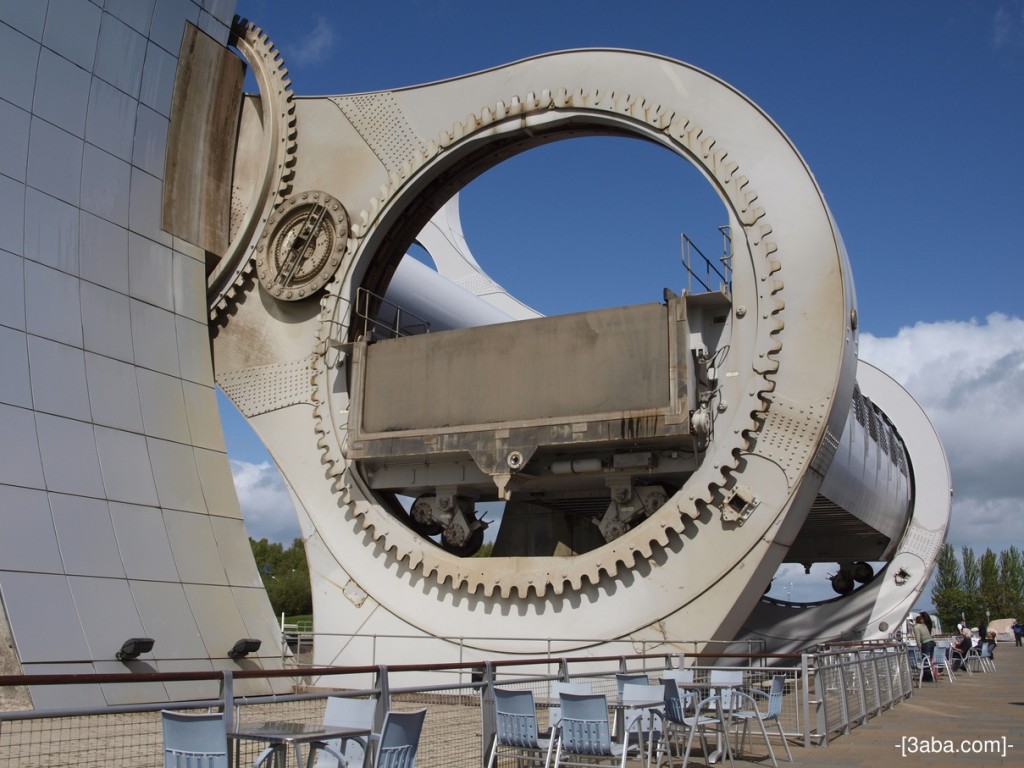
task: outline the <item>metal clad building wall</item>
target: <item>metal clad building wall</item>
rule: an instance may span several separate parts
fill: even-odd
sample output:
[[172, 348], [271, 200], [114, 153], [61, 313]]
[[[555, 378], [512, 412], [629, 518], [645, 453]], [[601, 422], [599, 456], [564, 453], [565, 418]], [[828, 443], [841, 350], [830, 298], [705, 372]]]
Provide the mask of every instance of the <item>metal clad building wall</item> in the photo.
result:
[[[208, 345], [204, 253], [160, 230], [162, 176], [177, 57], [186, 21], [226, 43], [234, 0], [36, 0], [0, 3], [0, 286], [0, 589], [17, 656], [4, 664], [30, 673], [202, 669], [228, 663], [225, 653], [239, 637], [258, 637], [274, 652], [275, 624], [248, 548], [219, 421]], [[32, 691], [35, 707], [121, 703], [131, 694], [118, 686], [37, 689]], [[126, 665], [114, 659], [123, 642], [134, 635], [155, 638], [155, 650]], [[146, 691], [150, 700], [187, 693], [217, 694], [216, 687]]]

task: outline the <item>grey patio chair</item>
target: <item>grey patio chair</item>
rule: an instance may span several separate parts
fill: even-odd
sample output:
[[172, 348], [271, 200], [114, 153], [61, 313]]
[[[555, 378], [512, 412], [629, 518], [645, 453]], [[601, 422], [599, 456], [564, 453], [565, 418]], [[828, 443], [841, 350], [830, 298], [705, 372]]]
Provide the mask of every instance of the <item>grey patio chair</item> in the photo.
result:
[[982, 669], [987, 672], [990, 671], [997, 671], [994, 660], [993, 645], [988, 642], [983, 640], [979, 645], [979, 657], [981, 661]]
[[[731, 723], [730, 713], [722, 704], [720, 694], [712, 694], [695, 705], [694, 715], [682, 717], [682, 724], [688, 731], [688, 737], [682, 760], [682, 767], [686, 768], [692, 749], [694, 736], [699, 735], [705, 760], [710, 765], [713, 761], [712, 756], [719, 760], [723, 754], [728, 754], [731, 766], [735, 767], [733, 752], [729, 740], [729, 731]], [[718, 740], [715, 749], [710, 753], [707, 738], [709, 728], [713, 729]]]
[[618, 762], [624, 768], [628, 754], [640, 752], [635, 745], [613, 741], [608, 716], [608, 703], [604, 694], [577, 694], [562, 692], [560, 696], [562, 717], [560, 722], [553, 768], [564, 766], [579, 768]]
[[422, 728], [427, 710], [423, 709], [409, 712], [390, 712], [386, 715], [373, 760], [374, 768], [414, 768]]
[[[227, 732], [223, 713], [185, 713], [161, 710], [164, 745], [164, 768], [229, 768]], [[260, 755], [253, 766], [260, 766], [272, 753], [274, 749], [267, 747]]]
[[666, 726], [664, 712], [665, 686], [661, 684], [653, 685], [633, 683], [625, 683], [620, 696], [620, 701], [623, 711], [623, 740], [631, 741], [635, 738], [641, 750], [647, 749], [649, 764], [654, 745], [660, 744], [665, 736]]
[[554, 681], [551, 685], [551, 696], [553, 700], [548, 710], [548, 720], [551, 731], [551, 738], [555, 739], [557, 735], [557, 729], [561, 718], [560, 693], [588, 694], [592, 692], [592, 685], [588, 682], [570, 682]]
[[531, 690], [511, 690], [495, 688], [496, 732], [487, 768], [492, 768], [499, 756], [514, 757], [518, 765], [546, 766], [550, 757], [552, 740], [546, 735], [542, 737], [538, 730], [535, 701]]
[[[780, 722], [786, 679], [784, 675], [775, 675], [772, 679], [770, 688], [768, 693], [755, 689], [748, 692], [736, 693], [749, 705], [737, 710], [732, 713], [734, 723], [742, 723], [743, 729], [739, 742], [741, 750], [749, 738], [749, 725], [751, 721], [756, 720], [764, 737], [773, 765], [777, 765], [773, 750], [764, 724], [773, 720], [777, 728], [780, 738], [785, 748], [789, 762], [793, 762], [793, 758]], [[767, 699], [767, 710], [761, 711], [754, 700], [758, 696]]]
[[950, 683], [955, 683], [955, 676], [950, 662], [949, 651], [949, 647], [945, 645], [936, 645], [932, 655], [931, 662], [933, 673], [937, 670], [944, 670]]
[[[371, 731], [370, 740], [376, 740], [380, 735], [372, 733], [378, 704], [377, 697], [363, 698], [328, 696], [323, 721], [325, 725], [353, 727]], [[320, 747], [316, 768], [343, 768], [347, 766], [357, 768], [365, 764], [369, 745], [367, 738], [359, 738], [334, 739], [327, 741], [324, 747]]]
[[932, 681], [936, 681], [930, 657], [923, 654], [918, 646], [907, 646], [908, 661], [911, 671], [916, 674], [918, 681], [918, 688], [923, 684], [925, 670], [929, 672]]

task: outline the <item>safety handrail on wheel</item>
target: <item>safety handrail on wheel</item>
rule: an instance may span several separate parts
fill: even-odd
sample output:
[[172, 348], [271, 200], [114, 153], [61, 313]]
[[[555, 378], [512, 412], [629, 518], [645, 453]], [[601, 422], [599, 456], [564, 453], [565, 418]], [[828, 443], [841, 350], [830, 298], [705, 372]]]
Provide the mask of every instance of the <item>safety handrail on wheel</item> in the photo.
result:
[[[356, 314], [363, 324], [363, 337], [369, 340], [389, 339], [422, 334], [430, 332], [430, 323], [398, 305], [360, 286], [357, 290]], [[393, 312], [393, 317], [389, 322], [382, 318]]]

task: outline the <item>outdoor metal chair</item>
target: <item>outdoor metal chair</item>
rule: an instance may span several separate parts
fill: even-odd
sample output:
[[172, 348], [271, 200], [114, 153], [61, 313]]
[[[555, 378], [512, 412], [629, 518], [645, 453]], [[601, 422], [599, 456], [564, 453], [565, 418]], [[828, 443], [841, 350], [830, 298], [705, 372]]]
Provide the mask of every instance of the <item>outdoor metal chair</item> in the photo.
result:
[[530, 690], [510, 690], [495, 688], [496, 732], [487, 768], [493, 768], [498, 755], [516, 758], [517, 765], [531, 765], [538, 766], [547, 765], [550, 755], [552, 741], [550, 737], [542, 737], [538, 731], [536, 709], [533, 695]]
[[374, 768], [414, 768], [422, 728], [427, 710], [423, 709], [409, 712], [389, 712], [386, 716], [374, 756], [373, 764]]
[[687, 685], [694, 683], [694, 671], [691, 669], [677, 669], [673, 670], [666, 670], [663, 675], [659, 679], [659, 683], [666, 684], [670, 680], [675, 683], [682, 708], [684, 714], [691, 711], [696, 702], [701, 698], [693, 688]]
[[[645, 685], [649, 684], [649, 677], [644, 673], [616, 673], [615, 677], [616, 681], [617, 696], [621, 702], [624, 684], [640, 684]], [[613, 718], [612, 728], [614, 733], [620, 733], [622, 730], [617, 721]], [[615, 710], [615, 717], [617, 718], [619, 710]]]
[[911, 671], [917, 675], [919, 688], [923, 683], [926, 669], [934, 682], [938, 679], [935, 676], [930, 657], [923, 654], [918, 646], [907, 646], [908, 661]]
[[709, 682], [711, 686], [711, 693], [719, 695], [721, 699], [720, 703], [723, 709], [728, 711], [734, 709], [733, 694], [738, 691], [743, 682], [743, 670], [713, 669], [709, 673]]
[[[323, 720], [324, 725], [354, 727], [371, 731], [370, 740], [376, 740], [380, 736], [372, 733], [378, 704], [377, 697], [363, 698], [328, 696]], [[323, 746], [310, 746], [320, 752], [315, 768], [343, 768], [347, 766], [359, 767], [365, 764], [369, 746], [367, 738], [332, 739]]]
[[[739, 694], [749, 702], [750, 706], [734, 712], [733, 719], [742, 721], [743, 729], [740, 745], [741, 750], [749, 737], [749, 722], [756, 719], [759, 723], [766, 742], [773, 765], [777, 765], [765, 726], [766, 722], [775, 722], [781, 740], [786, 750], [788, 762], [793, 762], [793, 758], [780, 721], [784, 696], [786, 675], [774, 675], [768, 693], [755, 689]], [[758, 708], [755, 697], [761, 697], [767, 700], [767, 709], [763, 711]]]
[[664, 714], [665, 686], [660, 684], [655, 685], [631, 683], [625, 683], [620, 696], [620, 703], [623, 709], [623, 739], [631, 742], [635, 739], [642, 753], [646, 749], [648, 765], [655, 745], [660, 743], [665, 735], [666, 727]]
[[950, 683], [955, 683], [955, 677], [949, 657], [949, 647], [944, 645], [936, 645], [932, 655], [931, 662], [933, 673], [943, 669]]
[[560, 722], [554, 761], [554, 768], [561, 766], [571, 766], [575, 768], [618, 762], [624, 768], [628, 754], [639, 751], [632, 744], [613, 741], [608, 716], [608, 703], [604, 694], [577, 694], [562, 692], [560, 696], [562, 717]]
[[950, 651], [950, 660], [957, 672], [961, 670], [966, 672], [968, 676], [973, 676], [971, 651], [964, 652], [955, 646], [951, 646]]
[[984, 662], [981, 657], [980, 651], [977, 646], [972, 646], [964, 655], [966, 665], [971, 672], [978, 671], [986, 672], [987, 670]]
[[[709, 764], [726, 753], [729, 757], [730, 765], [735, 768], [734, 758], [729, 739], [729, 732], [731, 724], [730, 711], [724, 708], [719, 694], [712, 694], [695, 705], [694, 715], [682, 717], [682, 725], [689, 731], [682, 759], [682, 768], [686, 768], [692, 749], [694, 736], [698, 734], [705, 761]], [[718, 742], [715, 749], [710, 752], [707, 737], [709, 727], [715, 731]]]
[[985, 671], [996, 671], [992, 644], [983, 640], [983, 641], [979, 643], [979, 656], [982, 666]]
[[560, 693], [588, 694], [592, 692], [592, 687], [590, 683], [586, 682], [568, 682], [556, 681], [551, 683], [551, 691], [552, 703], [548, 710], [548, 721], [551, 731], [551, 738], [556, 740], [557, 730], [561, 717]]
[[[185, 713], [163, 710], [161, 714], [164, 744], [164, 768], [229, 768], [227, 732], [223, 713]], [[268, 747], [260, 756], [255, 765], [259, 765], [272, 753]]]
[[643, 673], [616, 673], [615, 677], [616, 681], [617, 693], [621, 698], [623, 691], [624, 684], [635, 684], [648, 685], [650, 682], [648, 675]]

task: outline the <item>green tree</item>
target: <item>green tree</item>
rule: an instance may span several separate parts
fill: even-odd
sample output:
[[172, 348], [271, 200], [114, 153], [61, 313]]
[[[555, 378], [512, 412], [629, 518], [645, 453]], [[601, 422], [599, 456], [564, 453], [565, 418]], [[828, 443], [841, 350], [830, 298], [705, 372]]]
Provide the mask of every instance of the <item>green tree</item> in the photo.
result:
[[1011, 617], [1024, 619], [1024, 556], [1016, 546], [1012, 546], [1007, 550], [1001, 552], [999, 558], [1000, 581], [1006, 591], [1006, 608], [1005, 617]]
[[473, 557], [491, 557], [493, 552], [494, 544], [493, 542], [485, 542], [473, 555]]
[[299, 615], [312, 613], [312, 597], [308, 566], [302, 540], [297, 537], [287, 550], [278, 542], [270, 542], [265, 538], [258, 541], [250, 538], [250, 543], [257, 566], [272, 606], [276, 614]]
[[962, 549], [963, 579], [963, 587], [970, 595], [977, 595], [980, 590], [980, 570], [978, 562], [972, 548], [965, 546]]
[[966, 619], [970, 626], [978, 626], [985, 618], [984, 609], [981, 603], [980, 592], [980, 566], [977, 558], [972, 548], [965, 546], [962, 549], [963, 581], [963, 588], [971, 602], [965, 613]]
[[998, 561], [996, 554], [988, 547], [979, 560], [980, 578], [979, 590], [981, 607], [986, 619], [1000, 618], [1000, 610], [1001, 594]]
[[941, 623], [945, 627], [953, 627], [970, 610], [972, 599], [965, 589], [961, 569], [953, 545], [945, 544], [940, 551], [937, 561], [937, 571], [936, 580], [932, 590], [932, 598]]

